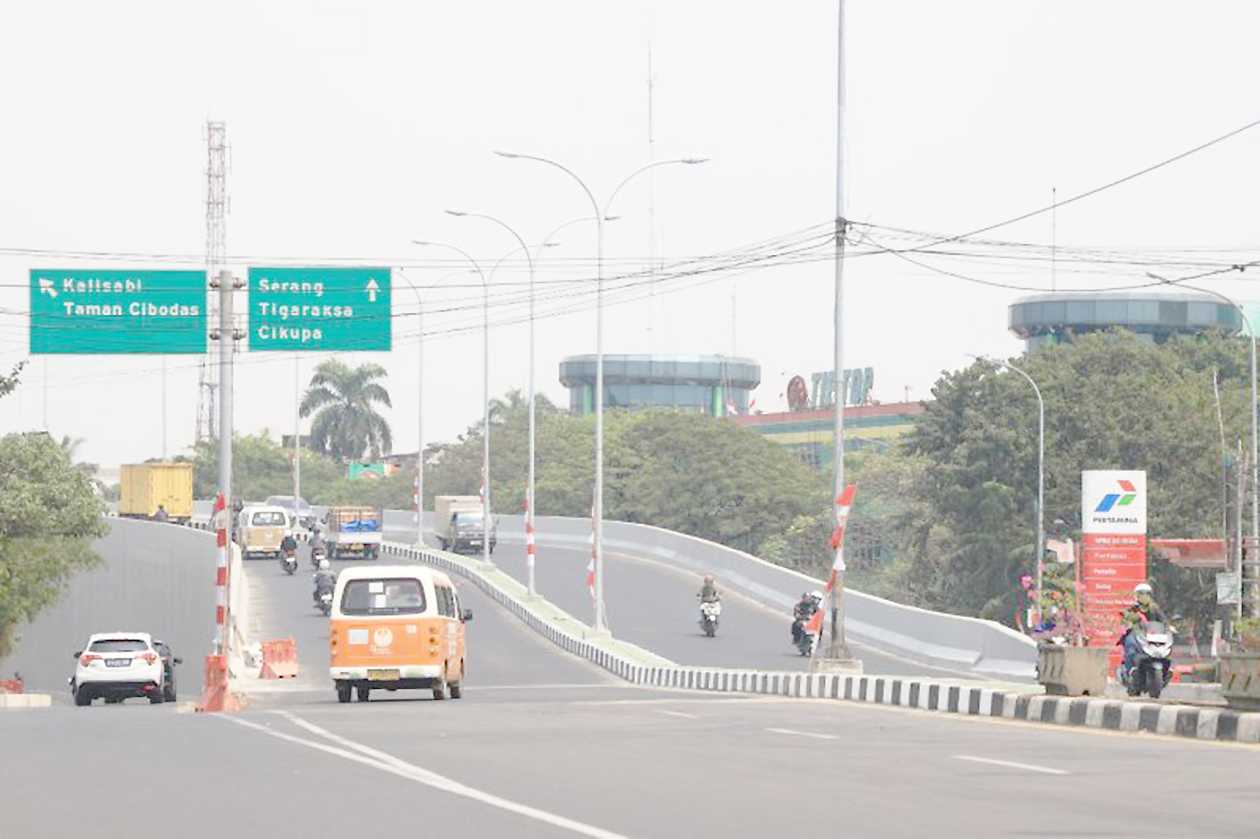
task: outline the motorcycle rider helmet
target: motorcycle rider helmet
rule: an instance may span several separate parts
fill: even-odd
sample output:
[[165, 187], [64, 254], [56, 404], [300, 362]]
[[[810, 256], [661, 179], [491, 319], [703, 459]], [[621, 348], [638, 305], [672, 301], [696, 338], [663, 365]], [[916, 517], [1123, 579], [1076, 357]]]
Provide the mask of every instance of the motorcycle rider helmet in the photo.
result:
[[812, 599], [820, 603], [823, 601], [824, 597], [822, 593], [817, 590], [809, 592], [808, 596]]
[[706, 574], [703, 579], [704, 583], [709, 584], [714, 583], [714, 577], [710, 574]]
[[1144, 594], [1149, 595], [1153, 595], [1153, 588], [1149, 583], [1143, 582], [1135, 586], [1134, 591], [1134, 595], [1137, 596]]
[[330, 569], [330, 562], [326, 559], [322, 559], [319, 563], [319, 570], [325, 571]]

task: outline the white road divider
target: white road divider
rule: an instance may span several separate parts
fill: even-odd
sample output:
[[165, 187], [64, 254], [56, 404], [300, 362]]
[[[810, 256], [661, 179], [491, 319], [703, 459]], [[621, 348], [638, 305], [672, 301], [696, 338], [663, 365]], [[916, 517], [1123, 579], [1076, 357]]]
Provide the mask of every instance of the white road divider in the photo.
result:
[[597, 633], [540, 597], [529, 597], [523, 585], [499, 569], [485, 569], [479, 560], [429, 548], [386, 542], [384, 554], [421, 562], [467, 579], [545, 637], [567, 651], [580, 656], [635, 685], [725, 693], [758, 694], [808, 699], [863, 702], [936, 712], [1024, 720], [1030, 722], [1179, 736], [1197, 739], [1260, 743], [1260, 714], [1212, 708], [1083, 697], [1055, 697], [997, 688], [990, 684], [895, 676], [820, 674], [686, 666], [671, 662], [638, 647]]

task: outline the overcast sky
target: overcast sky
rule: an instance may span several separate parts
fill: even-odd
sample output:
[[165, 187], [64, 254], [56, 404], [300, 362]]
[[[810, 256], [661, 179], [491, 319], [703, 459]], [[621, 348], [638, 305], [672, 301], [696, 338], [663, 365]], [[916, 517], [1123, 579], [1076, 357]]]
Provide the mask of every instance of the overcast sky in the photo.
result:
[[[262, 3], [7, 3], [0, 12], [0, 72], [5, 130], [0, 137], [0, 247], [200, 255], [204, 250], [205, 120], [225, 120], [231, 149], [227, 246], [233, 270], [275, 259], [297, 262], [359, 257], [368, 265], [401, 265], [426, 292], [426, 441], [451, 439], [480, 414], [481, 335], [449, 330], [476, 324], [478, 292], [443, 252], [412, 247], [415, 238], [451, 241], [491, 264], [515, 243], [489, 223], [443, 215], [449, 206], [500, 215], [533, 244], [570, 219], [591, 214], [585, 195], [556, 169], [493, 157], [496, 147], [553, 157], [579, 172], [601, 198], [648, 157], [647, 58], [651, 44], [655, 76], [655, 157], [707, 156], [711, 163], [660, 169], [655, 177], [655, 241], [649, 223], [649, 178], [640, 178], [619, 195], [607, 239], [610, 276], [644, 268], [653, 249], [666, 265], [806, 230], [835, 214], [835, 2], [374, 2], [312, 0]], [[857, 0], [848, 4], [847, 215], [876, 225], [953, 233], [970, 230], [1110, 181], [1256, 119], [1254, 33], [1260, 30], [1260, 4], [1242, 3]], [[654, 294], [609, 308], [604, 348], [610, 352], [739, 353], [763, 365], [758, 408], [778, 410], [786, 378], [830, 367], [832, 268], [823, 260], [658, 284]], [[847, 365], [876, 368], [876, 399], [924, 398], [941, 370], [965, 365], [968, 353], [1016, 354], [1021, 346], [1006, 330], [1006, 306], [1022, 293], [955, 280], [887, 255], [852, 260], [846, 272]], [[1161, 254], [1171, 249], [1202, 250], [1207, 261], [1258, 255], [1260, 129], [1057, 212], [1057, 245]], [[161, 361], [154, 357], [35, 357], [17, 394], [0, 401], [0, 432], [41, 427], [45, 374], [49, 431], [84, 438], [82, 457], [110, 465], [161, 454]], [[237, 430], [291, 430], [294, 373], [291, 356], [245, 353], [237, 371]], [[417, 329], [412, 292], [395, 289], [394, 353], [346, 355], [388, 367], [396, 450], [416, 449]], [[33, 267], [129, 267], [139, 262], [0, 255], [0, 364], [27, 357], [28, 271]], [[562, 356], [594, 350], [594, 314], [580, 306], [537, 324], [539, 388], [563, 403], [556, 367]], [[996, 245], [980, 258], [923, 257], [937, 268], [1016, 285], [1050, 287], [1045, 260], [1001, 260]], [[193, 441], [197, 358], [168, 357], [168, 448], [173, 455]], [[593, 275], [594, 230], [580, 223], [558, 235], [539, 271], [541, 281]], [[491, 388], [495, 394], [526, 384], [526, 326], [508, 323], [491, 330]], [[1142, 267], [1059, 263], [1059, 288], [1140, 284]], [[526, 280], [522, 261], [511, 257], [495, 275], [493, 320], [515, 321], [520, 309], [501, 305]], [[1052, 219], [1047, 214], [991, 233], [992, 238], [1048, 245]], [[1247, 298], [1249, 279], [1231, 278], [1212, 287]], [[320, 357], [302, 357], [304, 376]]]

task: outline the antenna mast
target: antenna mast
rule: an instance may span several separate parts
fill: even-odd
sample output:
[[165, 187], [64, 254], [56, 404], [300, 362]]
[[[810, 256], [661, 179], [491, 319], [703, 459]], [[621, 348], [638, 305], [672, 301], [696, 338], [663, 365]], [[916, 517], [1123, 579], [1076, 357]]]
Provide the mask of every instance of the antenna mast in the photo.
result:
[[[226, 255], [226, 175], [227, 163], [226, 126], [224, 122], [206, 121], [207, 158], [205, 212], [206, 235], [205, 256], [207, 276], [214, 277], [224, 266]], [[216, 400], [219, 385], [217, 361], [209, 355], [202, 357], [200, 368], [195, 440], [200, 441], [216, 438]], [[208, 323], [217, 323], [218, 303], [215, 295], [209, 295]]]

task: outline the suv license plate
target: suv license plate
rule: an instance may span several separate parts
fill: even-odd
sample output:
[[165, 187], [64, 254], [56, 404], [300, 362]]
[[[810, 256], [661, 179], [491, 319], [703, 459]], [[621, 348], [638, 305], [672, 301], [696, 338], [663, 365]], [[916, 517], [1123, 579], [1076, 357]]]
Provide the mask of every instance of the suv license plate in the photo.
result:
[[368, 669], [368, 681], [396, 681], [400, 679], [400, 671], [396, 669]]
[[124, 659], [114, 658], [112, 659], [106, 659], [106, 663], [107, 667], [127, 667], [131, 665], [132, 659]]

